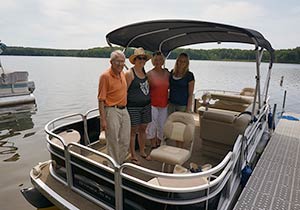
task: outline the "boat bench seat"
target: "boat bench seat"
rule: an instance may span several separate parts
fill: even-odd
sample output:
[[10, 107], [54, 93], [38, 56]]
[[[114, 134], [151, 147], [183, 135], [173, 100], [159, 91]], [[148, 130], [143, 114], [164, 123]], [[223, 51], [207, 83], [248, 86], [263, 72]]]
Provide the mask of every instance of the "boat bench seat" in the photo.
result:
[[230, 94], [213, 93], [212, 93], [211, 94], [211, 98], [215, 100], [217, 99], [221, 100], [234, 102], [238, 103], [247, 104], [251, 104], [253, 101], [253, 97], [251, 96], [238, 95]]
[[182, 179], [175, 179], [160, 177], [154, 177], [148, 181], [149, 184], [159, 186], [176, 188], [180, 188], [193, 187], [203, 185], [208, 183], [207, 178], [203, 177], [185, 178], [187, 179], [180, 178]]
[[[80, 143], [81, 136], [79, 132], [76, 130], [72, 129], [68, 129], [68, 130], [58, 133], [57, 135], [61, 136], [64, 140], [67, 146], [69, 144], [72, 142]], [[63, 146], [60, 140], [56, 138], [52, 138], [51, 141], [61, 147]]]
[[[220, 109], [225, 110], [229, 110], [238, 112], [242, 112], [246, 110], [253, 101], [254, 98], [252, 96], [236, 95], [230, 94], [232, 95], [227, 94], [217, 93], [211, 93], [211, 99], [214, 100], [214, 103], [212, 103], [208, 104], [208, 108]], [[205, 107], [206, 105], [200, 102], [200, 107]], [[203, 111], [203, 108], [199, 110], [199, 108], [197, 110], [201, 112], [202, 115]]]
[[249, 123], [251, 119], [251, 115], [246, 111], [253, 106], [249, 106], [245, 111], [247, 112], [241, 112], [226, 110], [212, 108], [208, 108], [208, 110], [202, 107], [199, 108], [200, 124], [200, 136], [203, 141], [210, 141], [227, 145], [233, 145], [238, 135], [243, 133]]

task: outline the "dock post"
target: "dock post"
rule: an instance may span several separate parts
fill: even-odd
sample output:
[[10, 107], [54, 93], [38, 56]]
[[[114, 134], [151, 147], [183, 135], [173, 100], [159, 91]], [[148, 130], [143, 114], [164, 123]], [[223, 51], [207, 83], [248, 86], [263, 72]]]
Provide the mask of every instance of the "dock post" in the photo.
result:
[[276, 113], [277, 104], [274, 104], [273, 110], [272, 117], [271, 129], [274, 130], [275, 129], [275, 125], [274, 127], [275, 123], [275, 119]]
[[285, 111], [285, 109], [286, 97], [287, 91], [285, 89], [284, 94], [283, 102], [282, 109], [282, 115]]

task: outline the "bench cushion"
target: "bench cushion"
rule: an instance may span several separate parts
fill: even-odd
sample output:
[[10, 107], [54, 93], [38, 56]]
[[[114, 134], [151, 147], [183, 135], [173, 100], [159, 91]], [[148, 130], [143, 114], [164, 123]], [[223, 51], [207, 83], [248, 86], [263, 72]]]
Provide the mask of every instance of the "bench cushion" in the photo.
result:
[[209, 108], [206, 112], [205, 110], [201, 116], [200, 114], [200, 136], [204, 141], [206, 140], [224, 144], [229, 145], [233, 145], [235, 141], [239, 134], [242, 134], [249, 123], [251, 119], [251, 115], [247, 113], [241, 114], [240, 113], [226, 110], [222, 110]]
[[[57, 134], [57, 135], [61, 136], [64, 140], [66, 144], [67, 145], [71, 143], [72, 142], [80, 143], [80, 141], [81, 137], [79, 132], [73, 129], [69, 129], [67, 130], [62, 132]], [[60, 140], [56, 138], [52, 138], [51, 141], [61, 147], [63, 146]]]
[[252, 103], [254, 98], [251, 96], [234, 95], [225, 94], [217, 93], [212, 93], [211, 95], [212, 99], [217, 100], [217, 99], [221, 100], [234, 102], [239, 103], [246, 104], [250, 104]]

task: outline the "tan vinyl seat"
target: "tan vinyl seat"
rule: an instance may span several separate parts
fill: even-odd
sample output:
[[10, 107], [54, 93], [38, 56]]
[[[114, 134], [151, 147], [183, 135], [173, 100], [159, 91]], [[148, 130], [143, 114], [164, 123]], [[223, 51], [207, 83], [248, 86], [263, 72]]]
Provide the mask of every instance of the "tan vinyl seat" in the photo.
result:
[[[68, 130], [62, 132], [57, 134], [57, 135], [61, 136], [64, 140], [66, 145], [67, 145], [73, 142], [80, 143], [81, 136], [80, 133], [76, 130], [72, 129], [68, 129]], [[52, 138], [51, 141], [56, 144], [60, 147], [64, 147], [63, 146], [60, 140], [56, 138]]]
[[239, 134], [243, 134], [245, 130], [251, 119], [251, 115], [247, 113], [241, 114], [234, 112], [226, 110], [213, 109], [209, 109], [203, 113], [200, 119], [200, 137], [205, 141], [211, 141], [228, 145], [232, 146]]
[[[239, 93], [241, 94], [218, 93], [204, 93], [201, 100], [197, 108], [198, 111], [200, 107], [227, 110], [238, 112], [244, 112], [249, 106], [249, 105], [253, 103], [254, 99], [254, 94], [255, 90], [252, 88], [245, 88]], [[208, 101], [212, 100], [213, 103], [204, 103], [205, 100], [203, 98], [204, 98], [208, 97], [206, 96], [209, 95], [209, 99]], [[202, 115], [202, 109], [201, 111], [200, 109], [201, 113]]]
[[[181, 112], [173, 112], [168, 118], [165, 124], [164, 129], [164, 140], [161, 146], [151, 151], [150, 155], [151, 159], [159, 161], [163, 163], [162, 170], [164, 170], [164, 164], [175, 165], [181, 165], [189, 159], [191, 155], [193, 146], [195, 129], [195, 124], [193, 115], [189, 113]], [[176, 146], [178, 142], [183, 144], [182, 148]]]
[[255, 94], [255, 89], [250, 87], [246, 87], [245, 89], [244, 87], [240, 93], [240, 95], [247, 96], [254, 96]]

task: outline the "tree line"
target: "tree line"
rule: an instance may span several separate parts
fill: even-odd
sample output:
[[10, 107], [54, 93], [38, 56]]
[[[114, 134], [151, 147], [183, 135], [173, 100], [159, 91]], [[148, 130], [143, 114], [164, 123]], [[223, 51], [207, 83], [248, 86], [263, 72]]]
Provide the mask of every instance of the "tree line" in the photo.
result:
[[[9, 55], [32, 56], [57, 56], [80, 57], [92, 57], [109, 58], [111, 52], [116, 49], [122, 49], [117, 47], [100, 47], [88, 49], [81, 49], [77, 50], [69, 49], [53, 49], [41, 48], [19, 47], [8, 47], [4, 50], [3, 55]], [[178, 48], [180, 49], [173, 50], [169, 56], [170, 59], [175, 59], [181, 52], [185, 52], [189, 55], [191, 60], [207, 60], [230, 61], [255, 61], [256, 54], [254, 50], [228, 49], [212, 49], [208, 50], [200, 49], [192, 49]], [[275, 58], [274, 62], [279, 63], [289, 63], [300, 64], [300, 47], [297, 47], [293, 49], [281, 49], [275, 51]], [[269, 53], [264, 52], [262, 60], [263, 62], [267, 62], [269, 59]], [[126, 56], [129, 57], [133, 53], [133, 49], [128, 49], [126, 52]]]

